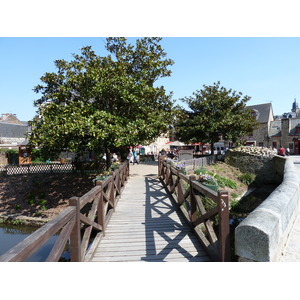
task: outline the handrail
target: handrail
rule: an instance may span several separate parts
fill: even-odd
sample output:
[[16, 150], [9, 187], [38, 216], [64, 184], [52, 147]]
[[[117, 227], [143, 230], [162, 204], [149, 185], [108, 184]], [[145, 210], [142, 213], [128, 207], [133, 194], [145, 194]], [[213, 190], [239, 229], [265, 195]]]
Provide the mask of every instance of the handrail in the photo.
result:
[[[186, 220], [193, 230], [196, 236], [213, 261], [230, 261], [230, 247], [229, 224], [229, 215], [228, 192], [224, 190], [220, 190], [215, 192], [206, 187], [201, 183], [196, 181], [196, 177], [193, 175], [189, 177], [179, 172], [180, 171], [169, 165], [164, 161], [163, 157], [159, 157], [158, 166], [158, 175], [167, 190], [178, 205]], [[219, 218], [218, 234], [216, 234], [212, 223], [211, 218], [218, 216]], [[214, 202], [215, 206], [209, 209], [203, 203], [204, 198], [208, 198]]]
[[[108, 178], [103, 181], [97, 181], [95, 187], [81, 197], [72, 197], [69, 201], [69, 207], [62, 211], [59, 215], [37, 230], [18, 244], [10, 249], [0, 257], [0, 262], [20, 261], [24, 261], [39, 249], [53, 236], [59, 232], [59, 235], [46, 261], [58, 261], [69, 239], [70, 247], [71, 261], [89, 261], [101, 239], [105, 234], [105, 229], [114, 210], [129, 175], [129, 163], [127, 159], [116, 171], [112, 172]], [[92, 230], [98, 232], [93, 240], [92, 236]]]

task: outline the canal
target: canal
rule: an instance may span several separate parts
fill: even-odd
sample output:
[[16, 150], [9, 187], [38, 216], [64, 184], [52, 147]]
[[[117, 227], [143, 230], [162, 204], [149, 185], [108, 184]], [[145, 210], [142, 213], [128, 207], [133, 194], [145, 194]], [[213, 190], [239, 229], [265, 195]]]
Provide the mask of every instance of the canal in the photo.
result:
[[[25, 226], [6, 224], [1, 223], [0, 226], [0, 256], [23, 240], [33, 232], [39, 228], [35, 227]], [[41, 262], [45, 261], [51, 250], [58, 236], [54, 236], [48, 240], [39, 250], [26, 260], [28, 262]], [[70, 256], [67, 248], [63, 253], [61, 257], [60, 261], [70, 261]]]

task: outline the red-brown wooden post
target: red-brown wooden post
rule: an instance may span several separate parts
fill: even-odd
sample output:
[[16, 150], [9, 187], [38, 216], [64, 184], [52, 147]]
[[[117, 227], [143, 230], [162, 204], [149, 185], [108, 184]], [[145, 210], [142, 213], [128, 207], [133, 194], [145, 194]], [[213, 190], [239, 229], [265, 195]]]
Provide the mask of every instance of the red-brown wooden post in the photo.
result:
[[122, 173], [119, 167], [117, 170], [117, 185], [120, 195], [121, 193], [121, 185], [122, 187], [121, 180], [122, 182], [121, 176], [122, 178]]
[[129, 177], [130, 173], [130, 164], [128, 159], [127, 158], [126, 171], [126, 182], [128, 177]]
[[114, 172], [110, 172], [111, 180], [111, 184], [110, 182], [111, 187], [110, 194], [110, 200], [113, 205], [113, 211], [115, 211], [115, 185], [114, 176]]
[[178, 181], [177, 188], [177, 201], [180, 206], [184, 201], [183, 196], [182, 184], [181, 180], [182, 181], [180, 177], [180, 172], [181, 171], [177, 170]]
[[220, 254], [220, 260], [223, 262], [229, 262], [231, 258], [230, 241], [230, 235], [229, 214], [229, 201], [228, 192], [224, 190], [219, 190], [218, 192], [219, 204], [218, 202], [219, 210], [219, 232]]
[[159, 179], [161, 176], [161, 159], [159, 155], [158, 157], [158, 173]]
[[193, 185], [192, 181], [196, 180], [196, 176], [195, 175], [191, 175], [192, 176], [189, 176], [190, 193], [191, 205], [190, 220], [192, 224], [196, 221], [198, 217], [197, 214], [197, 209], [196, 200], [194, 192]]
[[99, 197], [100, 197], [97, 210], [97, 221], [102, 227], [103, 237], [105, 234], [105, 216], [106, 212], [104, 211], [104, 207], [103, 194], [102, 181], [98, 181], [97, 183], [96, 181], [96, 185], [100, 187], [98, 188], [101, 188], [101, 191], [99, 193]]
[[75, 218], [76, 218], [74, 226], [72, 231], [70, 235], [70, 248], [71, 262], [80, 262], [81, 260], [81, 243], [80, 222], [80, 198], [78, 197], [72, 197], [69, 201], [69, 206], [74, 206], [76, 207]]

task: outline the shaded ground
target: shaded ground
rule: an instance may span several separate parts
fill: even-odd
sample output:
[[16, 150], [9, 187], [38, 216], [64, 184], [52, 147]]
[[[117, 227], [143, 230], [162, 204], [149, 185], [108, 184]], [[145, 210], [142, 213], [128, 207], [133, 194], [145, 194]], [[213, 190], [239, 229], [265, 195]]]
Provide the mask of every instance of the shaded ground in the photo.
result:
[[0, 216], [7, 217], [12, 215], [15, 217], [19, 216], [34, 217], [45, 219], [51, 219], [61, 212], [65, 208], [68, 206], [68, 199], [74, 196], [81, 196], [90, 190], [93, 186], [92, 180], [96, 175], [80, 174], [32, 174], [30, 175], [24, 175], [0, 177]]

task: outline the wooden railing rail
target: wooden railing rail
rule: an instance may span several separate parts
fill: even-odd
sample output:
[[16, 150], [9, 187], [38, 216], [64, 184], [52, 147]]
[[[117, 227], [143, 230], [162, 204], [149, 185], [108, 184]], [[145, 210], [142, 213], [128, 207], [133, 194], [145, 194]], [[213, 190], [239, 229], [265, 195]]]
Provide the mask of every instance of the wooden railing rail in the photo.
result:
[[24, 261], [39, 249], [53, 236], [59, 233], [58, 237], [51, 251], [46, 260], [50, 262], [59, 260], [69, 240], [70, 243], [70, 253], [72, 262], [79, 261], [89, 261], [92, 256], [95, 249], [104, 235], [106, 227], [118, 201], [129, 175], [129, 162], [125, 161], [116, 171], [111, 173], [105, 180], [96, 182], [96, 186], [81, 197], [74, 197], [69, 200], [69, 207], [64, 210], [55, 218], [37, 230], [18, 244], [10, 249], [0, 257], [0, 262], [17, 261]]
[[[196, 177], [192, 175], [188, 177], [172, 166], [167, 163], [161, 156], [158, 163], [158, 174], [165, 187], [178, 205], [186, 220], [193, 230], [196, 236], [207, 252], [213, 261], [230, 261], [230, 247], [229, 224], [229, 215], [228, 192], [224, 190], [220, 190], [215, 192], [196, 181]], [[218, 223], [218, 227], [216, 231], [216, 223]]]

